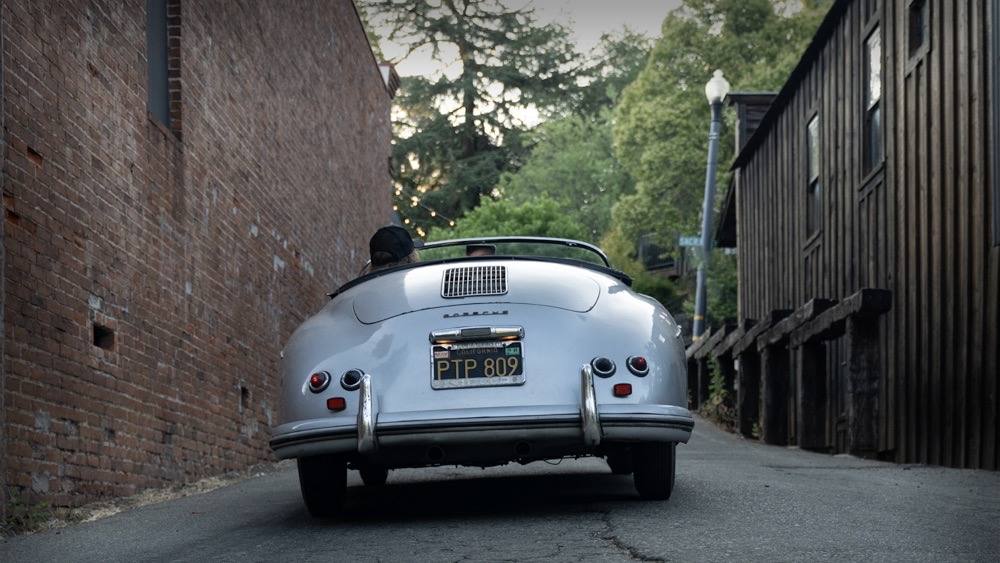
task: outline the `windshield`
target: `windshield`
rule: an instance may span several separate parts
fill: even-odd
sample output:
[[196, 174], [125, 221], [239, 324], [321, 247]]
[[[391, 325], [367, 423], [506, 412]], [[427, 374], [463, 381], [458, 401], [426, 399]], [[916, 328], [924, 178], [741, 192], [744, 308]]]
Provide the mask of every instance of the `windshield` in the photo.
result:
[[590, 244], [572, 240], [536, 237], [494, 237], [490, 238], [452, 240], [429, 243], [418, 249], [420, 261], [428, 261], [466, 257], [490, 256], [517, 257], [544, 257], [576, 260], [609, 268], [608, 260], [601, 250]]

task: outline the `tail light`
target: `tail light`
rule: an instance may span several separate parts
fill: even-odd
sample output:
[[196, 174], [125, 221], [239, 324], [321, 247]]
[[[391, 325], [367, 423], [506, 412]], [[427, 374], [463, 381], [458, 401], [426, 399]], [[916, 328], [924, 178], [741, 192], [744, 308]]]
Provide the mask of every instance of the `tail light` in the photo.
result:
[[341, 378], [341, 384], [344, 389], [348, 391], [352, 391], [356, 390], [360, 387], [363, 376], [363, 372], [355, 368], [344, 373]]
[[648, 374], [649, 368], [647, 360], [641, 356], [630, 356], [626, 362], [630, 372], [637, 376], [642, 377]]
[[342, 397], [333, 397], [328, 399], [326, 403], [329, 410], [334, 411], [343, 411], [346, 407], [346, 399]]
[[309, 377], [308, 383], [309, 389], [314, 393], [319, 393], [326, 389], [330, 382], [331, 377], [326, 371], [314, 373]]
[[596, 357], [591, 362], [591, 367], [595, 375], [605, 378], [609, 377], [615, 373], [615, 365], [613, 361], [605, 357]]
[[620, 383], [613, 386], [613, 395], [616, 397], [626, 397], [632, 394], [632, 388], [631, 384], [627, 383]]

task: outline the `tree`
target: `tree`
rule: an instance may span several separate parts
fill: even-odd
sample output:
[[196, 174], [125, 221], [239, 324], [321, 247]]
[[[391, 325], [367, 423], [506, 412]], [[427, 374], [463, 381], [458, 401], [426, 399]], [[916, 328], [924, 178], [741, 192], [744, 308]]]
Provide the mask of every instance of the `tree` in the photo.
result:
[[634, 183], [614, 156], [610, 122], [606, 110], [596, 117], [574, 115], [546, 122], [531, 133], [533, 148], [524, 165], [516, 172], [506, 174], [501, 178], [499, 192], [504, 199], [517, 203], [524, 203], [540, 196], [548, 198], [555, 202], [565, 215], [581, 226], [586, 234], [584, 240], [595, 242], [605, 234], [611, 222], [611, 209], [621, 196], [632, 191]]
[[649, 55], [653, 42], [649, 37], [626, 28], [618, 32], [603, 34], [598, 45], [588, 58], [590, 62], [581, 69], [580, 74], [587, 84], [579, 90], [578, 100], [574, 104], [577, 115], [598, 116], [605, 110], [611, 108], [616, 104], [625, 88], [632, 83], [643, 68]]
[[[626, 89], [616, 109], [614, 135], [616, 155], [636, 181], [636, 193], [622, 198], [614, 210], [612, 223], [619, 236], [631, 241], [648, 232], [655, 233], [659, 245], [677, 252], [677, 235], [698, 233], [703, 195], [709, 109], [702, 88], [715, 68], [722, 69], [735, 90], [776, 90], [787, 78], [829, 6], [829, 0], [776, 1], [766, 0], [684, 0], [682, 6], [668, 15], [663, 24], [661, 36], [636, 80]], [[709, 288], [709, 312], [713, 315], [735, 310], [735, 304], [727, 302], [735, 296], [732, 260], [714, 260]], [[728, 178], [727, 164], [733, 157], [732, 127], [724, 127], [720, 143], [718, 189], [720, 199], [724, 194]]]
[[607, 232], [611, 219], [611, 209], [621, 196], [633, 192], [633, 181], [614, 156], [611, 129], [610, 111], [627, 84], [632, 81], [643, 67], [651, 45], [649, 38], [625, 29], [618, 33], [604, 35], [580, 75], [585, 75], [587, 83], [580, 88], [573, 112], [563, 117], [550, 119], [524, 137], [532, 148], [522, 167], [501, 177], [498, 191], [501, 197], [521, 204], [541, 195], [550, 198], [560, 205], [564, 213], [583, 226], [587, 234], [585, 240], [596, 242]]
[[517, 203], [507, 200], [483, 200], [482, 204], [462, 217], [453, 228], [436, 228], [431, 231], [429, 240], [441, 240], [455, 238], [466, 238], [496, 236], [539, 236], [580, 240], [584, 238], [586, 233], [580, 225], [565, 215], [557, 202], [545, 197], [540, 197], [527, 202]]
[[[526, 150], [520, 138], [526, 126], [518, 116], [526, 107], [545, 112], [564, 107], [576, 92], [576, 56], [565, 29], [557, 24], [539, 25], [532, 9], [509, 9], [497, 0], [366, 0], [363, 4], [389, 40], [407, 45], [408, 53], [427, 47], [439, 63], [452, 63], [457, 70], [454, 76], [404, 78], [399, 98], [392, 166], [403, 196], [423, 198], [427, 206], [453, 218], [476, 206], [483, 195], [491, 193], [503, 172], [516, 169]], [[426, 208], [400, 205], [405, 216], [429, 224]]]

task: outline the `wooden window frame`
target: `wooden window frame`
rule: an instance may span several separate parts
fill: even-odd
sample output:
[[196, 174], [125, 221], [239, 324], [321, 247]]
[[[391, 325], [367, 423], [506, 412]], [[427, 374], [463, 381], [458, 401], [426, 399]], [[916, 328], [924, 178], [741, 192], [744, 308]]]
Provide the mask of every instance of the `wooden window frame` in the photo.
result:
[[[885, 115], [883, 102], [885, 97], [885, 45], [881, 27], [877, 18], [873, 18], [866, 28], [861, 44], [862, 73], [863, 77], [861, 81], [862, 90], [861, 94], [862, 118], [861, 129], [863, 133], [862, 141], [859, 145], [861, 149], [861, 165], [862, 179], [858, 186], [865, 186], [884, 168], [885, 158]], [[879, 81], [879, 95], [874, 104], [869, 105], [870, 79], [870, 56], [869, 41], [875, 34], [879, 34]], [[871, 120], [878, 114], [878, 126], [877, 134], [878, 154], [877, 159], [869, 160], [870, 149], [873, 145]]]
[[[934, 6], [935, 2], [932, 0], [908, 0], [906, 8], [905, 48], [907, 55], [905, 70], [907, 76], [923, 61], [931, 50], [932, 42], [932, 29], [931, 22], [934, 16]], [[923, 36], [923, 41], [917, 49], [912, 49], [911, 44], [912, 22], [911, 17], [915, 4], [923, 2], [924, 15], [923, 28], [922, 32]]]
[[[824, 186], [822, 168], [823, 163], [822, 152], [822, 120], [818, 111], [814, 110], [808, 114], [805, 131], [805, 149], [806, 161], [805, 165], [806, 179], [805, 218], [804, 222], [807, 248], [817, 239], [824, 229], [823, 204], [823, 190]], [[817, 150], [816, 175], [812, 175], [812, 138], [810, 130], [811, 126], [815, 121], [817, 128], [816, 138]], [[813, 197], [817, 188], [819, 192], [820, 204], [811, 226], [809, 219], [814, 204]]]

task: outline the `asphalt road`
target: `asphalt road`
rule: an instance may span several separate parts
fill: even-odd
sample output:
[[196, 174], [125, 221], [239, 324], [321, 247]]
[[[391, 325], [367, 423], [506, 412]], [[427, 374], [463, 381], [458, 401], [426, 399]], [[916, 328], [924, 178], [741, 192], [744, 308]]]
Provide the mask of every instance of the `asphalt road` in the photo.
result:
[[555, 466], [544, 463], [486, 469], [446, 468], [393, 471], [384, 489], [364, 489], [355, 471], [349, 473], [348, 516], [340, 521], [311, 520], [301, 503], [294, 467], [209, 492], [138, 508], [102, 520], [5, 540], [0, 547], [0, 561], [398, 561], [735, 560], [1000, 560], [1000, 473], [895, 465], [748, 443], [699, 420], [690, 445], [678, 447], [678, 477], [672, 499], [663, 503], [638, 501], [630, 477], [613, 476], [600, 460], [567, 460]]

